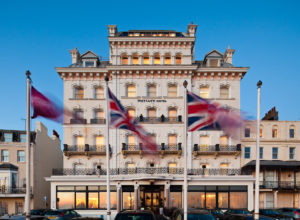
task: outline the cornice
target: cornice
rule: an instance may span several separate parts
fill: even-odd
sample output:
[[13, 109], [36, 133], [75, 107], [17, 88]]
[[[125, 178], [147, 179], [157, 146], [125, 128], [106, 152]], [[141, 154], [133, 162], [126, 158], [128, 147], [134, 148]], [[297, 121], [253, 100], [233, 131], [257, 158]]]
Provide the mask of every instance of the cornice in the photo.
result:
[[156, 41], [163, 42], [183, 42], [181, 41], [189, 42], [193, 42], [197, 39], [194, 37], [172, 37], [168, 38], [164, 37], [108, 37], [109, 42], [117, 42], [121, 41], [126, 42], [154, 42], [152, 41], [158, 42]]

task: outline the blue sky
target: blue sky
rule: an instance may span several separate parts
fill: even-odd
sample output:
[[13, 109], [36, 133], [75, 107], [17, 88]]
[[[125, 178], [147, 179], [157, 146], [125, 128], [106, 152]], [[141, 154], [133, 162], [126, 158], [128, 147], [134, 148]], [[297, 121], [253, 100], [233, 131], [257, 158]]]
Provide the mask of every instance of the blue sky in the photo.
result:
[[[192, 21], [198, 25], [196, 45], [195, 49], [196, 59], [202, 60], [205, 54], [214, 48], [224, 53], [228, 45], [236, 51], [233, 58], [233, 65], [238, 66], [249, 66], [250, 70], [241, 82], [241, 106], [243, 110], [256, 117], [256, 84], [258, 80], [263, 80], [261, 116], [274, 106], [278, 109], [280, 120], [300, 120], [300, 94], [299, 89], [300, 75], [298, 65], [300, 46], [300, 1], [210, 1], [140, 1], [39, 1], [0, 1], [0, 38], [1, 88], [0, 129], [25, 129], [25, 123], [21, 119], [26, 117], [26, 88], [25, 73], [28, 68], [31, 72], [34, 86], [43, 93], [50, 94], [62, 100], [63, 90], [63, 84], [54, 68], [58, 67], [67, 66], [71, 63], [71, 57], [68, 50], [77, 47], [81, 53], [91, 50], [103, 57], [108, 57], [107, 24], [117, 24], [119, 31], [125, 31], [131, 29], [164, 29], [181, 31], [185, 32], [188, 24]], [[45, 119], [39, 119], [49, 128], [49, 134], [54, 128], [62, 137], [62, 129], [61, 125]]]

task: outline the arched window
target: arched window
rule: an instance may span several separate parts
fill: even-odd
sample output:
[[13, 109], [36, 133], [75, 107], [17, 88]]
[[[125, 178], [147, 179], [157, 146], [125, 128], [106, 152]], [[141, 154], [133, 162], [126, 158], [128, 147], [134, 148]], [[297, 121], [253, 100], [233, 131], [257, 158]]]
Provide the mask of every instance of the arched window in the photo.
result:
[[200, 86], [200, 97], [205, 98], [207, 98], [205, 99], [209, 98], [209, 86], [203, 85], [204, 86]]
[[182, 62], [182, 58], [181, 54], [176, 54], [175, 59], [175, 64], [181, 64]]
[[148, 85], [147, 88], [147, 97], [156, 97], [156, 85], [150, 84], [152, 85]]
[[123, 54], [121, 57], [121, 64], [123, 65], [127, 65], [128, 63], [128, 58], [127, 54]]
[[143, 64], [150, 64], [150, 59], [149, 54], [144, 54], [143, 57]]
[[76, 87], [74, 87], [74, 99], [83, 99], [84, 97], [84, 89], [80, 86]]
[[294, 125], [290, 125], [289, 130], [289, 138], [295, 138], [295, 126]]
[[136, 97], [136, 86], [132, 84], [128, 85], [127, 86], [127, 97]]
[[172, 84], [168, 85], [168, 97], [177, 97], [177, 85], [175, 84]]
[[220, 98], [226, 99], [229, 98], [229, 87], [224, 85], [221, 85], [220, 88]]
[[154, 56], [154, 64], [160, 64], [160, 54], [159, 53], [155, 53]]
[[134, 65], [139, 64], [139, 57], [137, 53], [134, 53], [132, 56], [132, 64], [136, 64]]
[[129, 116], [132, 116], [130, 117], [135, 118], [135, 109], [133, 108], [129, 108], [127, 109]]
[[272, 138], [277, 138], [278, 136], [278, 126], [277, 125], [273, 125], [272, 128]]
[[103, 87], [95, 87], [94, 90], [94, 99], [103, 99], [104, 97], [104, 92]]
[[168, 54], [165, 54], [165, 60], [164, 58], [165, 64], [171, 64], [171, 56], [168, 52]]

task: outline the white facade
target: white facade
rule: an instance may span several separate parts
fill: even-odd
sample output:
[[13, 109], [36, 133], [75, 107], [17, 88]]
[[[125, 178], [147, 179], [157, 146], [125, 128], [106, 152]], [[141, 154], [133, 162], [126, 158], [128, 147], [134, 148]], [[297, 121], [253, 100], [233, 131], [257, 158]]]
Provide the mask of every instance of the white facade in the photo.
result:
[[[61, 185], [86, 186], [106, 184], [105, 177], [101, 171], [106, 169], [105, 158], [105, 117], [105, 85], [104, 76], [109, 76], [109, 87], [123, 105], [144, 127], [148, 132], [155, 136], [156, 141], [160, 148], [160, 158], [144, 156], [140, 150], [138, 138], [132, 138], [130, 131], [110, 129], [110, 137], [111, 155], [110, 160], [112, 171], [112, 185], [116, 186], [116, 211], [123, 209], [127, 204], [123, 193], [132, 186], [133, 191], [134, 208], [152, 208], [172, 206], [172, 195], [175, 195], [183, 183], [183, 154], [187, 152], [189, 172], [194, 172], [193, 176], [189, 175], [189, 185], [195, 185], [188, 190], [201, 193], [202, 186], [206, 186], [204, 200], [198, 203], [205, 203], [202, 207], [215, 208], [221, 204], [218, 199], [221, 188], [225, 185], [223, 196], [227, 197], [227, 207], [220, 207], [225, 209], [238, 204], [237, 200], [230, 203], [230, 186], [237, 185], [241, 188], [232, 188], [232, 199], [236, 196], [240, 190], [244, 192], [245, 208], [253, 210], [252, 199], [253, 177], [240, 174], [241, 161], [240, 154], [241, 150], [240, 141], [225, 137], [222, 131], [201, 131], [189, 133], [187, 147], [184, 143], [184, 128], [185, 124], [184, 109], [184, 91], [183, 82], [187, 80], [189, 90], [212, 101], [240, 109], [240, 81], [247, 72], [248, 67], [233, 67], [232, 62], [233, 49], [228, 48], [224, 55], [216, 50], [209, 52], [202, 61], [195, 61], [195, 33], [198, 25], [190, 24], [186, 33], [171, 31], [139, 31], [118, 32], [115, 25], [108, 25], [109, 34], [110, 56], [110, 61], [103, 61], [97, 55], [90, 51], [80, 55], [77, 49], [70, 50], [72, 57], [72, 66], [55, 68], [64, 82], [64, 105], [78, 113], [81, 119], [72, 119], [66, 118], [64, 122], [64, 169], [47, 179], [51, 182], [52, 201], [51, 208], [56, 209], [60, 205], [56, 198], [64, 193], [59, 194], [58, 189]], [[91, 210], [87, 200], [84, 208], [78, 208], [79, 212], [86, 214], [99, 214], [106, 212], [100, 208]], [[157, 185], [157, 189], [161, 187], [159, 204], [155, 204], [153, 197], [155, 192], [149, 188]], [[146, 191], [151, 190], [151, 205], [147, 205]], [[190, 197], [190, 205], [194, 206], [197, 202]], [[209, 186], [216, 187], [210, 191]], [[74, 199], [74, 206], [78, 203]], [[208, 195], [214, 199], [209, 200]]]

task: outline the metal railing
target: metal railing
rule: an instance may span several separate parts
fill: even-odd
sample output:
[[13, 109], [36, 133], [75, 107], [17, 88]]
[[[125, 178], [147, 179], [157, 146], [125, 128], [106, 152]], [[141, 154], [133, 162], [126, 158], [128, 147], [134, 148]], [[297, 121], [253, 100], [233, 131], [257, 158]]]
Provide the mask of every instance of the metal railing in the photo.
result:
[[70, 119], [70, 124], [86, 124], [87, 122], [87, 120], [85, 119]]
[[161, 117], [145, 117], [141, 115], [142, 116], [137, 117], [136, 120], [141, 123], [180, 123], [184, 122], [182, 120], [182, 116], [180, 115], [177, 117], [166, 117], [162, 115]]
[[212, 145], [202, 145], [194, 144], [194, 151], [205, 152], [232, 152], [241, 151], [241, 146], [240, 144], [234, 145], [218, 145], [220, 144]]
[[102, 118], [92, 118], [94, 119], [90, 119], [90, 123], [93, 124], [105, 124], [106, 123], [106, 119]]
[[[135, 174], [140, 175], [142, 174], [147, 175], [155, 175], [153, 174], [162, 175], [166, 174], [179, 175], [184, 175], [184, 169], [182, 168], [169, 167], [153, 168], [142, 168], [138, 167], [136, 168], [118, 168], [110, 169], [110, 175], [131, 175]], [[52, 173], [54, 176], [75, 175], [106, 175], [107, 171], [104, 169], [90, 168], [92, 169], [84, 168], [60, 168], [58, 169], [53, 169]], [[214, 169], [204, 169], [198, 168], [200, 169], [188, 169], [188, 175], [194, 175], [221, 176], [242, 175], [240, 169], [218, 169], [220, 168]]]
[[[175, 144], [171, 144], [165, 145], [163, 142], [161, 145], [157, 145], [158, 149], [160, 150], [171, 151], [175, 151], [182, 150], [182, 145], [181, 143]], [[142, 146], [140, 145], [129, 145], [125, 143], [122, 143], [122, 150], [131, 151], [138, 151], [142, 150]]]
[[24, 187], [11, 187], [1, 186], [0, 189], [0, 194], [25, 194], [26, 192], [26, 188]]
[[[64, 152], [106, 152], [106, 146], [104, 145], [91, 145], [87, 144], [83, 145], [70, 145], [64, 144]], [[111, 147], [109, 148], [110, 152], [111, 152]]]
[[300, 189], [300, 183], [298, 180], [297, 182], [293, 181], [278, 181], [274, 180], [276, 181], [260, 181], [260, 188], [269, 189]]

